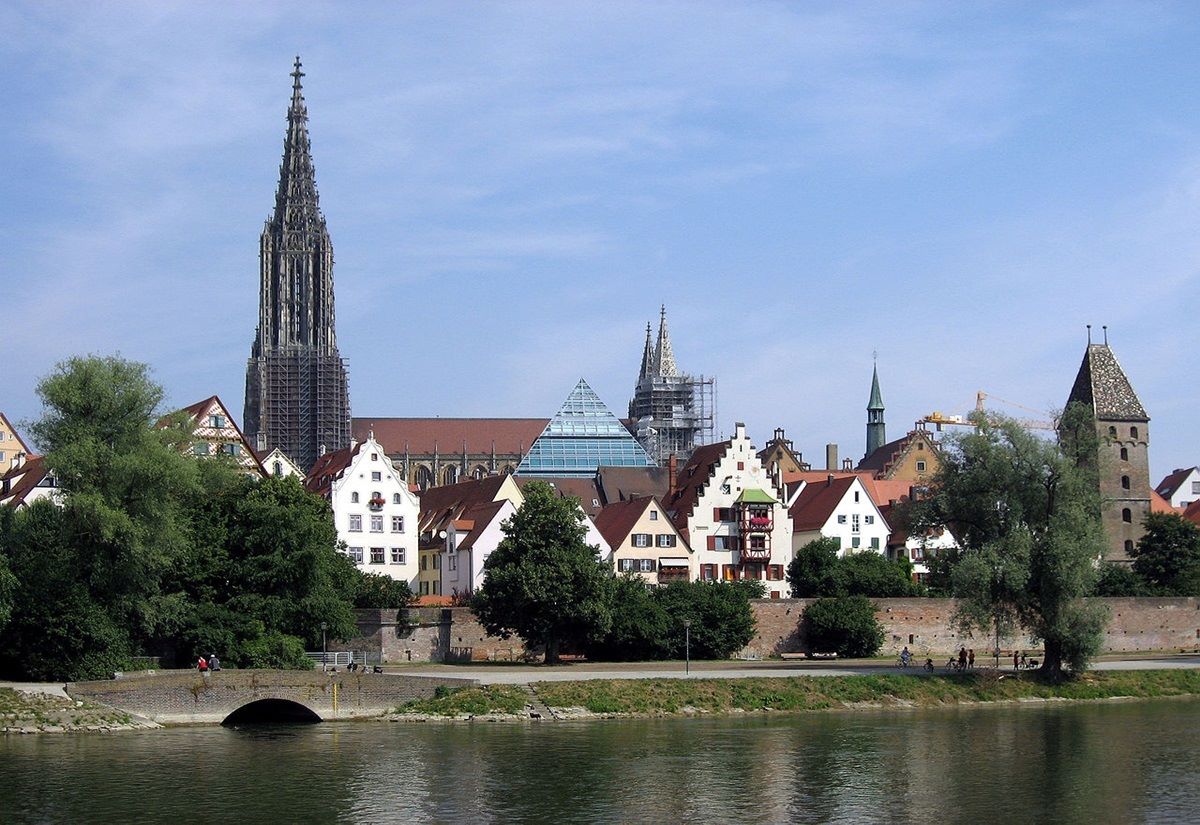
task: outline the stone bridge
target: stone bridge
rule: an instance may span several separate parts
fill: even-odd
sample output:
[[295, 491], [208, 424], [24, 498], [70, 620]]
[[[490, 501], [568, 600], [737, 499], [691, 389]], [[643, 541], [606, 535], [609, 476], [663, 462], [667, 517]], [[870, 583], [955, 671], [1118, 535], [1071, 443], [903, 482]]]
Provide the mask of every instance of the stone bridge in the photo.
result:
[[439, 686], [460, 687], [478, 684], [477, 680], [467, 679], [366, 673], [259, 670], [225, 670], [203, 675], [194, 671], [164, 671], [124, 676], [111, 680], [69, 683], [65, 686], [69, 697], [94, 701], [165, 724], [210, 723], [266, 721], [314, 721], [361, 718], [381, 715], [409, 700], [432, 697]]

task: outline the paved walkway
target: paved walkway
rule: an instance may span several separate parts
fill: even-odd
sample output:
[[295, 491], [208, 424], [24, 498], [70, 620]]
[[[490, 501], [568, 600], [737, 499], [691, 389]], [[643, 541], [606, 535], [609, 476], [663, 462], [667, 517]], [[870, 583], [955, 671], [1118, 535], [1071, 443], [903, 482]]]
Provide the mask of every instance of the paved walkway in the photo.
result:
[[23, 693], [36, 694], [43, 694], [68, 698], [66, 693], [64, 684], [58, 683], [38, 683], [14, 682], [0, 681], [0, 688], [10, 688]]
[[[453, 676], [476, 679], [485, 684], [528, 684], [533, 682], [608, 679], [691, 678], [733, 678], [866, 675], [893, 672], [924, 675], [925, 671], [917, 665], [902, 671], [890, 663], [877, 660], [848, 661], [844, 663], [775, 661], [757, 662], [725, 661], [692, 662], [688, 675], [682, 662], [659, 662], [620, 664], [608, 663], [577, 663], [554, 666], [537, 666], [502, 664], [446, 665], [436, 664], [408, 667], [391, 671], [408, 675]], [[1200, 669], [1200, 656], [1169, 655], [1155, 658], [1113, 659], [1094, 662], [1093, 670]], [[940, 666], [933, 672], [943, 674], [951, 672]], [[1001, 669], [1011, 671], [1011, 662], [1005, 667]]]

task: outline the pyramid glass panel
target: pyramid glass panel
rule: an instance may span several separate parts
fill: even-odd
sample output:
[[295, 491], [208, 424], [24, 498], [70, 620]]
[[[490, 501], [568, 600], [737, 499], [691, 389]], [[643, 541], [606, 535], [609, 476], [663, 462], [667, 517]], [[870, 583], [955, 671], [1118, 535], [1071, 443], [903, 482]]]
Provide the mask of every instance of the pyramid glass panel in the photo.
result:
[[627, 429], [607, 407], [585, 381], [581, 379], [517, 468], [517, 474], [523, 476], [570, 477], [591, 477], [599, 466], [656, 466], [644, 449]]

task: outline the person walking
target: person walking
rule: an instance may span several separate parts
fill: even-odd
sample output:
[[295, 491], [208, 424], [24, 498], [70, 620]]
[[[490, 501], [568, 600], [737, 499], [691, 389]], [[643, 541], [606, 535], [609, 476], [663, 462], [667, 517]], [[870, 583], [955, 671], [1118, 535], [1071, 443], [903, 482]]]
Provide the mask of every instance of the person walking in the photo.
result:
[[968, 669], [974, 669], [975, 663], [975, 653], [974, 649], [969, 649], [968, 654]]
[[960, 648], [958, 659], [958, 669], [961, 671], [965, 671], [967, 664], [967, 651], [965, 646]]
[[1013, 666], [1014, 670], [1019, 669], [1019, 655], [1018, 651], [1014, 650], [1013, 655]]

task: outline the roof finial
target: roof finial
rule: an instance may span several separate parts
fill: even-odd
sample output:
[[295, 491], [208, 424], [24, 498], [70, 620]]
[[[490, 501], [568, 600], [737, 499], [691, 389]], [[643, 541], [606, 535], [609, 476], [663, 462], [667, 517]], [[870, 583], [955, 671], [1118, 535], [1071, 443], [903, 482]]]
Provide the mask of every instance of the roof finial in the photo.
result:
[[1102, 325], [1104, 345], [1107, 346], [1108, 344], [1107, 329], [1107, 325]]
[[300, 78], [306, 74], [301, 71], [301, 63], [299, 55], [295, 56], [294, 70], [291, 74], [294, 80], [293, 88], [297, 90], [299, 89], [301, 85]]
[[1091, 331], [1092, 327], [1091, 323], [1086, 325], [1087, 331], [1088, 345], [1090, 346], [1092, 343]]

